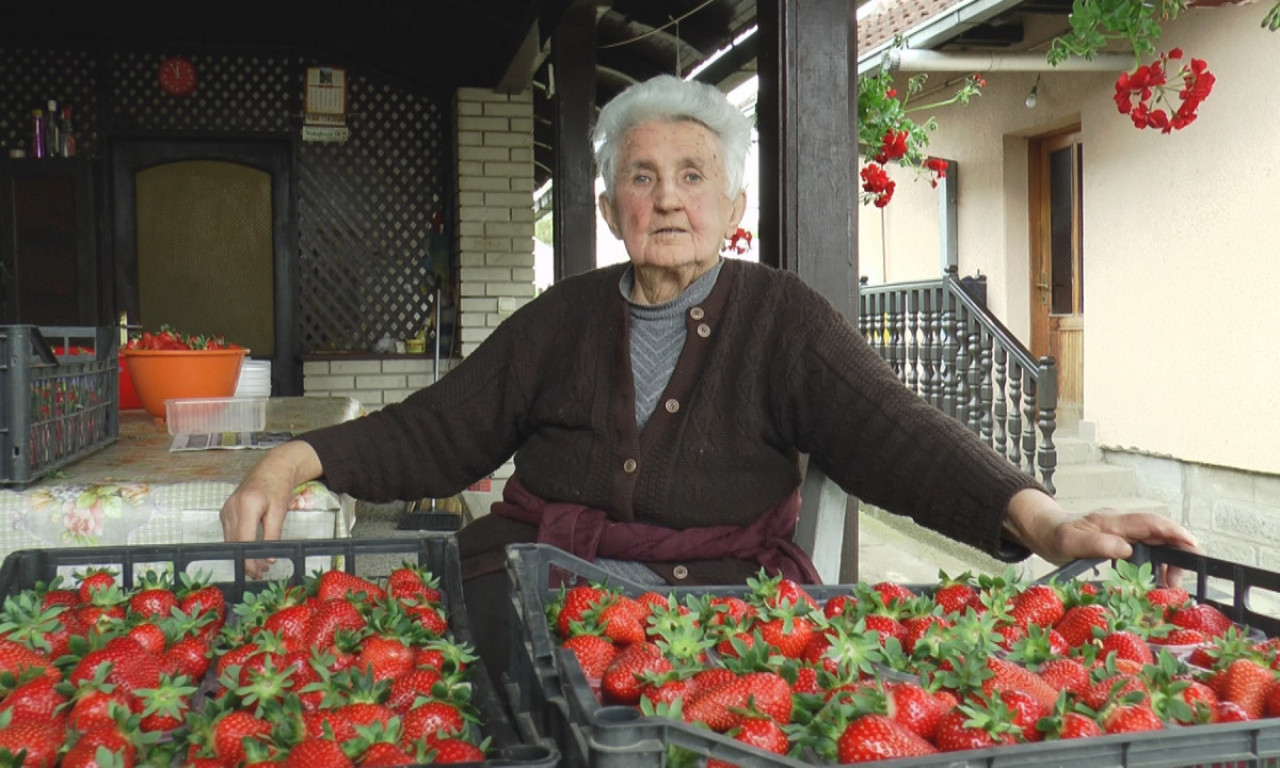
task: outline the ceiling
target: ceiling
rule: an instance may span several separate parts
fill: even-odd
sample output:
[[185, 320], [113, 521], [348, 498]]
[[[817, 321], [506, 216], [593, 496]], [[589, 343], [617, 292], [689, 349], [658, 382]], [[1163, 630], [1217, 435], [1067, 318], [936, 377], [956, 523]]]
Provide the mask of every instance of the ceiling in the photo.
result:
[[[533, 85], [535, 108], [535, 144], [539, 183], [549, 171], [552, 131], [550, 94], [554, 93], [554, 76], [549, 70], [550, 36], [574, 0], [229, 0], [175, 3], [171, 0], [62, 0], [52, 6], [37, 2], [8, 3], [0, 29], [0, 41], [149, 47], [175, 51], [233, 47], [298, 49], [327, 55], [350, 66], [361, 66], [408, 85], [448, 92], [461, 85], [517, 90]], [[757, 24], [756, 0], [596, 0], [596, 107], [600, 106], [630, 84], [663, 73], [686, 75]], [[697, 76], [727, 89], [755, 71], [756, 37], [750, 36]], [[1002, 23], [969, 30], [947, 46], [1015, 47], [1021, 40], [1021, 25]], [[946, 0], [895, 0], [882, 14], [907, 25], [913, 20], [910, 10], [929, 15], [954, 2]], [[1039, 12], [1069, 11], [1071, 0], [1025, 0]]]

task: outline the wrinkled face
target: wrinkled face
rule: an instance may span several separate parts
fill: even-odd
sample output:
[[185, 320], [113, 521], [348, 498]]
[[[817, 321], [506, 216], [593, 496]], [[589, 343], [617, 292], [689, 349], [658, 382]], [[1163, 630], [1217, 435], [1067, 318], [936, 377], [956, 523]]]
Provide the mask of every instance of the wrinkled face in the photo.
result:
[[601, 194], [599, 207], [612, 233], [624, 243], [631, 262], [638, 267], [670, 269], [695, 268], [698, 274], [716, 264], [722, 243], [735, 232], [745, 209], [745, 192], [740, 192], [731, 199], [726, 193], [726, 181], [719, 137], [703, 125], [692, 121], [667, 122], [657, 121], [637, 125], [624, 139], [618, 155], [613, 201]]

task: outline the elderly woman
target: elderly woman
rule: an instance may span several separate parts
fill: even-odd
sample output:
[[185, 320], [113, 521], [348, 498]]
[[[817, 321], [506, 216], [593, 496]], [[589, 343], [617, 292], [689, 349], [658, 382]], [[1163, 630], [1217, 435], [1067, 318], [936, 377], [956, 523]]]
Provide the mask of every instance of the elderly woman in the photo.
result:
[[[323, 475], [332, 489], [373, 501], [453, 495], [515, 455], [516, 472], [492, 512], [459, 531], [469, 613], [480, 627], [500, 624], [505, 596], [504, 544], [533, 541], [555, 544], [641, 582], [683, 584], [739, 583], [762, 567], [808, 582], [817, 580], [811, 562], [790, 543], [798, 512], [801, 452], [851, 494], [1007, 560], [1035, 551], [1051, 560], [1128, 556], [1130, 540], [1195, 547], [1190, 535], [1172, 521], [1150, 514], [1070, 516], [1030, 477], [1018, 471], [962, 426], [905, 389], [854, 328], [823, 298], [791, 273], [719, 256], [723, 243], [737, 228], [744, 211], [743, 171], [750, 130], [746, 118], [711, 86], [663, 76], [631, 87], [603, 109], [593, 138], [605, 188], [598, 205], [612, 233], [624, 243], [631, 261], [562, 280], [517, 312], [441, 381], [362, 419], [308, 434], [267, 454], [228, 501], [221, 516], [228, 539], [252, 540], [261, 520], [266, 538], [278, 537], [292, 486]], [[476, 638], [495, 667], [504, 657], [484, 641], [506, 633], [495, 627]]]

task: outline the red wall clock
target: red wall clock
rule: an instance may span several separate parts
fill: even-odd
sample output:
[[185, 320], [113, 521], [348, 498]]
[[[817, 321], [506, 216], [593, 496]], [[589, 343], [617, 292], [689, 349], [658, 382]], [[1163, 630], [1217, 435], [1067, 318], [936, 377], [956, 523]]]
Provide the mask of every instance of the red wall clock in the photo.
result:
[[196, 69], [189, 59], [179, 56], [171, 56], [162, 61], [157, 72], [158, 83], [165, 93], [177, 97], [188, 97], [195, 91], [198, 81]]

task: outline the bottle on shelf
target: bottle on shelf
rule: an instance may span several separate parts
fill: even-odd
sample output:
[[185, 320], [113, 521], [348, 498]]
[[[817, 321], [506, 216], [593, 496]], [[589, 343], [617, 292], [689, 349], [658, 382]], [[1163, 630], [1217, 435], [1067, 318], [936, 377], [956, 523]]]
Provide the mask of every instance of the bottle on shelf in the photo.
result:
[[45, 157], [59, 157], [61, 144], [59, 137], [59, 117], [57, 100], [50, 99], [47, 103], [47, 108], [45, 112], [46, 119], [45, 134]]
[[67, 158], [75, 157], [77, 150], [77, 140], [72, 125], [72, 108], [65, 104], [62, 108], [62, 115], [59, 127], [59, 156]]
[[45, 116], [42, 109], [37, 108], [32, 111], [32, 149], [31, 156], [35, 158], [41, 158], [46, 157], [47, 145], [47, 125]]

